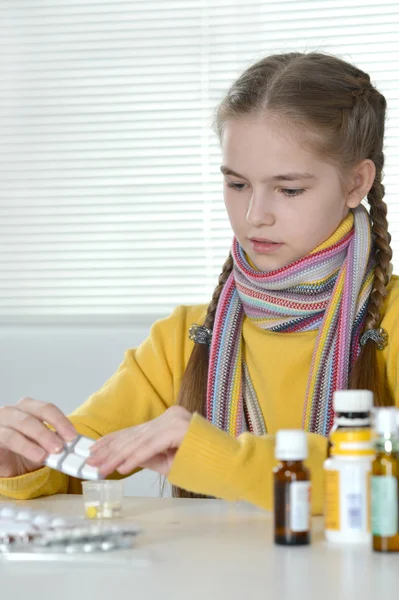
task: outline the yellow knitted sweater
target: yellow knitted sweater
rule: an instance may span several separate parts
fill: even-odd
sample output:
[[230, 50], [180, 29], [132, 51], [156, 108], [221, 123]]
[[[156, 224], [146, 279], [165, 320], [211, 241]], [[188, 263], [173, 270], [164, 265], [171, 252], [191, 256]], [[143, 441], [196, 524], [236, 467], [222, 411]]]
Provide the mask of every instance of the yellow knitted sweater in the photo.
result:
[[[198, 414], [194, 414], [187, 433], [174, 459], [169, 477], [170, 482], [191, 491], [230, 500], [246, 500], [266, 509], [272, 509], [272, 468], [276, 463], [274, 459], [274, 435], [279, 428], [301, 428], [306, 385], [317, 332], [277, 333], [261, 330], [245, 317], [243, 325], [244, 356], [266, 423], [268, 434], [261, 437], [246, 433], [234, 438], [215, 427]], [[113, 431], [137, 425], [157, 417], [176, 402], [180, 382], [193, 347], [188, 335], [190, 324], [203, 322], [206, 306], [179, 306], [168, 318], [156, 322], [152, 327], [149, 337], [136, 349], [127, 350], [119, 369], [103, 386], [69, 416], [79, 433], [97, 439]], [[34, 472], [12, 478], [0, 478], [0, 494], [15, 499], [25, 499], [58, 493], [81, 493], [80, 481], [45, 467]], [[393, 275], [384, 308], [382, 326], [388, 331], [389, 343], [384, 350], [377, 353], [382, 381], [388, 384], [399, 405], [398, 365], [399, 355], [399, 278]], [[312, 474], [312, 510], [315, 515], [321, 513], [323, 506], [323, 462], [326, 456], [327, 440], [318, 434], [308, 434], [309, 458], [307, 462]]]

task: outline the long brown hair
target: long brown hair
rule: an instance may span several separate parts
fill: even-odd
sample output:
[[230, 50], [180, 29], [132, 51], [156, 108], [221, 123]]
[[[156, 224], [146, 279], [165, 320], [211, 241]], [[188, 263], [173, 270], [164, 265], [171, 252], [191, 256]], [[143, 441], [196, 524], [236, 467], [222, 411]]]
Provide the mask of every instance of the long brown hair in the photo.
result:
[[[285, 130], [304, 146], [335, 166], [343, 188], [346, 174], [362, 159], [372, 159], [376, 168], [376, 176], [367, 197], [369, 205], [376, 251], [375, 277], [365, 322], [365, 330], [378, 328], [381, 320], [380, 312], [384, 302], [390, 277], [390, 263], [392, 256], [382, 180], [384, 161], [383, 146], [386, 104], [384, 96], [372, 85], [368, 74], [336, 56], [318, 52], [302, 53], [293, 52], [266, 57], [248, 68], [229, 89], [226, 96], [216, 109], [213, 127], [222, 145], [225, 122], [249, 115], [272, 115], [278, 117]], [[192, 412], [196, 411], [205, 416], [205, 406], [208, 364], [208, 348], [202, 344], [195, 344], [182, 380], [177, 402]], [[363, 346], [358, 360], [350, 376], [349, 388], [354, 389], [368, 389], [373, 391], [376, 405], [394, 404], [389, 388], [382, 388], [378, 376], [376, 346], [371, 339]], [[234, 265], [230, 254], [225, 263], [207, 311], [204, 325], [212, 330], [219, 296]], [[180, 497], [203, 497], [192, 493], [173, 486], [173, 495]]]

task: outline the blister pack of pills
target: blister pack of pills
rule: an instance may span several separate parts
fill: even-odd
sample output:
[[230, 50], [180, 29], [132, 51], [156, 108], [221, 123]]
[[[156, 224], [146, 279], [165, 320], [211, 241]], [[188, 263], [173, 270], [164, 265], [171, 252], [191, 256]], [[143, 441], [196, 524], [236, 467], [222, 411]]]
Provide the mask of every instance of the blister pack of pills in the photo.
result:
[[103, 478], [97, 468], [86, 464], [86, 460], [90, 457], [90, 449], [97, 441], [81, 435], [79, 435], [71, 442], [65, 443], [64, 449], [60, 452], [56, 454], [49, 454], [44, 464], [53, 469], [81, 479], [92, 480], [98, 480]]
[[65, 554], [104, 552], [132, 547], [133, 540], [140, 530], [133, 524], [125, 525], [100, 523], [96, 524], [89, 523], [82, 519], [66, 517], [44, 512], [34, 511], [24, 508], [19, 508], [15, 505], [0, 505], [0, 557], [14, 553], [23, 554], [48, 553]]

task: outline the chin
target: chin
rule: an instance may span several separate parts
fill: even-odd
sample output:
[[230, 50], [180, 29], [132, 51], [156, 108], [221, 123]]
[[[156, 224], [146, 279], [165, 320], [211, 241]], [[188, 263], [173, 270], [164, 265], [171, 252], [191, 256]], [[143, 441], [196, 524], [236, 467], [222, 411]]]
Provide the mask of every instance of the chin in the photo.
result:
[[257, 255], [253, 256], [248, 255], [251, 261], [259, 271], [273, 271], [285, 266], [289, 263], [287, 263], [283, 260], [276, 257], [270, 256], [261, 256]]

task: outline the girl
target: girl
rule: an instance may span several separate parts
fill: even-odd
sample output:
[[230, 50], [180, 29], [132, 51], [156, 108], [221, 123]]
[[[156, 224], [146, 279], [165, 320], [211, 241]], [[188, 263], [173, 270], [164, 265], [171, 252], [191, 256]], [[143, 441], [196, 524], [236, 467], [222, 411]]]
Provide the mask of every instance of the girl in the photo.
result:
[[[122, 477], [146, 466], [169, 478], [176, 496], [212, 496], [230, 500], [246, 500], [270, 510], [275, 431], [281, 428], [304, 428], [308, 433], [313, 484], [313, 513], [322, 511], [322, 472], [333, 415], [332, 396], [335, 389], [364, 388], [373, 390], [377, 405], [398, 402], [399, 280], [390, 276], [391, 253], [382, 181], [384, 125], [386, 102], [365, 72], [332, 55], [314, 52], [273, 55], [249, 67], [232, 86], [216, 111], [215, 126], [223, 152], [224, 200], [235, 237], [209, 306], [179, 306], [171, 316], [154, 324], [149, 337], [138, 349], [128, 350], [120, 367], [107, 383], [67, 419], [55, 406], [27, 398], [0, 410], [0, 494], [22, 499], [60, 492], [80, 492], [79, 481], [42, 466], [47, 452], [57, 451], [78, 432], [97, 439], [90, 461], [106, 476]], [[370, 215], [360, 202], [366, 197], [370, 207]]]

